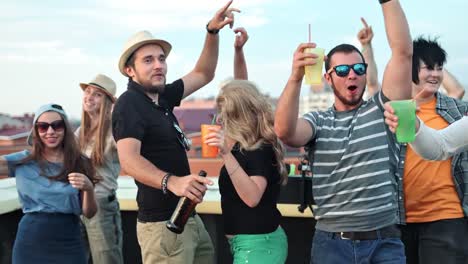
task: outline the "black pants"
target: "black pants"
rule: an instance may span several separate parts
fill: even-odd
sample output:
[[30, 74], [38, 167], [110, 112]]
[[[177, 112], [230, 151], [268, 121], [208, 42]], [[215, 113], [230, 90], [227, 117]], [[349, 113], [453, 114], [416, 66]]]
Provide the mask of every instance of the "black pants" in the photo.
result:
[[465, 218], [459, 218], [457, 219], [449, 219], [423, 223], [412, 223], [402, 226], [402, 240], [405, 245], [405, 251], [407, 259], [407, 264], [468, 264], [468, 220]]

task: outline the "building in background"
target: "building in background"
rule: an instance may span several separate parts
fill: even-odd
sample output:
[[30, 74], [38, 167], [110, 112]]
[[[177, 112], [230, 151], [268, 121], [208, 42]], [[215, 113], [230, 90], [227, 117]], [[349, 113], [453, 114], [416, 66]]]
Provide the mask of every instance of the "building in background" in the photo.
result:
[[325, 80], [324, 81], [322, 77], [322, 83], [317, 85], [311, 85], [310, 89], [308, 94], [300, 98], [299, 107], [299, 116], [303, 116], [305, 114], [312, 111], [322, 111], [326, 110], [332, 106], [334, 102], [334, 94], [332, 88], [328, 86]]

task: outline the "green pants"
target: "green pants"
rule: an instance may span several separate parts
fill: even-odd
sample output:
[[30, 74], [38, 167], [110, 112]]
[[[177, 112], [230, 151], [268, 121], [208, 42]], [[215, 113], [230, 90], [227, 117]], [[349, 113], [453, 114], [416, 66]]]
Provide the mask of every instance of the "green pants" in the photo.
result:
[[278, 227], [276, 231], [266, 234], [244, 234], [236, 235], [228, 240], [229, 241], [234, 260], [233, 261], [234, 264], [243, 263], [247, 263], [254, 264], [258, 263], [262, 264], [266, 263], [271, 264], [284, 264], [286, 260], [288, 251], [288, 244], [286, 235], [282, 228]]

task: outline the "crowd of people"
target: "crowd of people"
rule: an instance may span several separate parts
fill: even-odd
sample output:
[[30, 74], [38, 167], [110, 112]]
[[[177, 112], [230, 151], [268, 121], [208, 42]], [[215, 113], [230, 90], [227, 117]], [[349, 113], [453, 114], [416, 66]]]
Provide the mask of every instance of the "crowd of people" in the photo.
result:
[[[224, 231], [235, 263], [285, 263], [288, 255], [288, 238], [280, 224], [281, 214], [277, 207], [280, 186], [287, 183], [284, 144], [294, 147], [304, 147], [310, 161], [312, 175], [313, 213], [316, 223], [311, 252], [311, 263], [339, 264], [346, 263], [468, 263], [468, 137], [464, 129], [468, 129], [468, 102], [460, 100], [464, 93], [463, 87], [444, 67], [447, 55], [436, 39], [418, 37], [412, 41], [406, 16], [398, 0], [379, 0], [391, 54], [380, 83], [372, 48], [373, 29], [362, 18], [363, 28], [357, 35], [362, 50], [350, 44], [340, 44], [331, 49], [326, 56], [323, 82], [334, 94], [334, 104], [328, 108], [309, 112], [302, 116], [298, 114], [301, 88], [306, 66], [316, 64], [317, 55], [304, 50], [316, 47], [316, 43], [300, 43], [294, 53], [290, 75], [274, 111], [263, 91], [249, 80], [244, 48], [249, 37], [245, 28], [235, 28], [233, 78], [222, 84], [216, 100], [218, 128], [213, 128], [204, 139], [209, 145], [218, 147], [223, 165], [218, 175]], [[184, 99], [212, 81], [218, 63], [219, 31], [234, 24], [234, 13], [241, 12], [229, 1], [208, 21], [203, 49], [193, 69], [173, 82], [166, 82], [168, 67], [166, 60], [173, 47], [168, 41], [156, 38], [148, 31], [137, 32], [126, 41], [118, 65], [120, 72], [128, 78], [127, 90], [116, 99], [116, 83], [102, 73], [79, 85], [83, 91], [81, 125], [73, 132], [64, 110], [59, 104], [45, 104], [36, 111], [28, 141], [32, 149], [0, 156], [0, 172], [15, 178], [24, 216], [20, 221], [13, 251], [13, 263], [123, 263], [121, 215], [116, 194], [118, 177], [121, 169], [134, 178], [137, 186], [137, 236], [143, 263], [215, 263], [215, 248], [200, 216], [193, 212], [181, 234], [173, 233], [165, 227], [181, 196], [199, 204], [212, 181], [191, 172], [187, 155], [190, 144], [172, 111]], [[415, 142], [400, 144], [394, 134], [399, 122], [390, 101], [413, 99], [418, 105]], [[446, 93], [439, 91], [442, 84]]]

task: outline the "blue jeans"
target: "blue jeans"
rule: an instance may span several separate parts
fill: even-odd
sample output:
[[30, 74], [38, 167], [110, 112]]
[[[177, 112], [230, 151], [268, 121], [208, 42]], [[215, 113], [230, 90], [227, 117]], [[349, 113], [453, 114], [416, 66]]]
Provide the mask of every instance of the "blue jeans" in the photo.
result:
[[370, 263], [381, 264], [405, 264], [406, 262], [403, 242], [398, 238], [381, 238], [374, 240], [351, 240], [343, 239], [333, 233], [317, 230], [316, 230], [313, 240], [311, 262], [315, 264], [349, 264], [366, 264]]

